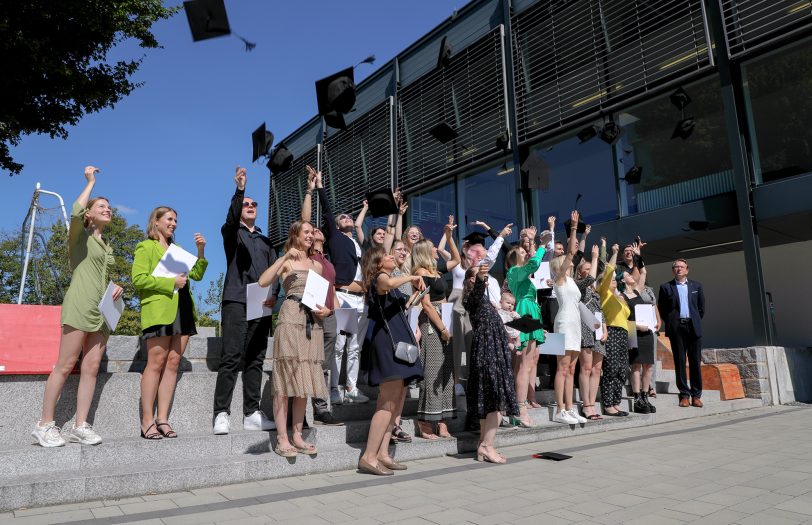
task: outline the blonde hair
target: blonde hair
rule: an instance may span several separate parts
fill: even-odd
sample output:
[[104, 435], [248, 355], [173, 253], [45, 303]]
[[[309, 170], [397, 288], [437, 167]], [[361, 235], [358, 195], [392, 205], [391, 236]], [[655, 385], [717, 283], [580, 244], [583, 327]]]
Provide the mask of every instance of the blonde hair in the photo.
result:
[[428, 239], [423, 238], [412, 246], [411, 257], [411, 262], [410, 273], [414, 274], [418, 269], [422, 268], [427, 270], [432, 273], [436, 273], [437, 269], [436, 262], [432, 255], [433, 242]]
[[523, 249], [521, 246], [516, 246], [510, 250], [506, 256], [506, 260], [508, 268], [511, 268], [515, 266], [518, 266], [520, 262], [524, 263], [524, 258], [520, 254]]
[[[157, 221], [161, 219], [166, 213], [170, 212], [175, 213], [176, 218], [178, 214], [173, 208], [166, 206], [159, 206], [152, 210], [148, 219], [146, 232], [149, 239], [159, 240], [156, 228]], [[174, 242], [174, 235], [170, 240], [170, 242]]]
[[550, 270], [552, 278], [555, 280], [560, 272], [564, 264], [566, 256], [562, 254], [553, 258], [550, 262]]
[[[110, 200], [102, 196], [98, 196], [94, 198], [89, 200], [86, 206], [86, 211], [88, 211], [94, 206], [97, 201], [103, 200], [110, 204]], [[85, 212], [83, 224], [86, 229], [89, 226], [90, 220]]]
[[[310, 222], [298, 220], [293, 222], [290, 226], [288, 237], [283, 248], [284, 252], [288, 252], [292, 248], [300, 249], [297, 245], [297, 240], [305, 225], [313, 226]], [[307, 256], [312, 255], [312, 245], [311, 248], [307, 250]]]

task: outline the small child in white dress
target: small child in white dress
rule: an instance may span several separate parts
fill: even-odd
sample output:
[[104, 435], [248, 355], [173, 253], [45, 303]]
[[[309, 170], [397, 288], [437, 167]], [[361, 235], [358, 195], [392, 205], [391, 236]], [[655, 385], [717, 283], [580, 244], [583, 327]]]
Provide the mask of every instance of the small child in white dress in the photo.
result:
[[[509, 322], [520, 317], [515, 310], [515, 298], [511, 292], [502, 292], [500, 299], [499, 307], [497, 310], [500, 317], [503, 323]], [[508, 335], [509, 343], [509, 348], [513, 351], [521, 345], [520, 338], [520, 333], [517, 329], [505, 326]]]

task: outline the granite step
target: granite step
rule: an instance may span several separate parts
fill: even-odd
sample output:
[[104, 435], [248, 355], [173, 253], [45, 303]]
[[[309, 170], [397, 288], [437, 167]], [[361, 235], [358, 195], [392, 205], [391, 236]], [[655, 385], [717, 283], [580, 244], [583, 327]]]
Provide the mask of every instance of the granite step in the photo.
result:
[[[318, 455], [284, 459], [270, 451], [271, 434], [259, 432], [236, 432], [228, 436], [183, 436], [175, 440], [165, 440], [155, 443], [137, 443], [133, 440], [112, 441], [95, 447], [73, 445], [59, 449], [43, 449], [31, 446], [31, 455], [21, 454], [18, 464], [46, 463], [49, 467], [46, 477], [38, 472], [0, 478], [0, 511], [28, 507], [142, 495], [159, 492], [166, 492], [354, 468], [364, 444], [365, 430], [361, 421], [344, 427], [315, 427], [315, 436], [319, 449]], [[535, 428], [499, 428], [495, 443], [500, 447], [543, 441], [577, 435], [650, 425], [661, 422], [692, 418], [762, 406], [761, 400], [746, 399], [731, 401], [709, 402], [701, 409], [664, 406], [655, 415], [632, 414], [621, 418], [607, 418], [582, 425], [563, 425], [549, 421], [549, 408], [531, 410]], [[393, 455], [399, 462], [471, 452], [476, 445], [478, 434], [458, 431], [459, 419], [451, 428], [455, 438], [432, 440], [417, 438], [411, 443], [393, 446]], [[336, 442], [341, 435], [354, 440], [348, 443]], [[131, 455], [128, 460], [124, 455], [127, 449]], [[185, 448], [196, 454], [182, 453]], [[71, 466], [77, 460], [79, 467]]]

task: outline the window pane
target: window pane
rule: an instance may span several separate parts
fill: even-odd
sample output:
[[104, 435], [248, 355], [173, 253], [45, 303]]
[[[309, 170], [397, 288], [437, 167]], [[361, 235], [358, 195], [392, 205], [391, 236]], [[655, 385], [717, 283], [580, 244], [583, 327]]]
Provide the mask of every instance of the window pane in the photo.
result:
[[760, 169], [763, 183], [812, 171], [812, 100], [810, 100], [809, 81], [812, 68], [812, 45], [807, 41], [800, 47], [788, 50], [781, 50], [774, 54], [760, 58], [745, 66], [746, 92], [749, 92], [749, 102], [755, 127], [755, 134], [757, 147], [756, 166]]
[[421, 193], [409, 198], [409, 204], [411, 211], [411, 220], [410, 224], [420, 226], [423, 236], [437, 243], [443, 234], [444, 225], [448, 222], [448, 214], [456, 214], [455, 186], [453, 182], [426, 192]]

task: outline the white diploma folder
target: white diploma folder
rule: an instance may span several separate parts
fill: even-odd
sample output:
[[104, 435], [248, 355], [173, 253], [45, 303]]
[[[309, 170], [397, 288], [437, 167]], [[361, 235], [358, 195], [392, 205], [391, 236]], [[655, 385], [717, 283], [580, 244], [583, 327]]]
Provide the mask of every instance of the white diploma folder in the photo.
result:
[[579, 302], [579, 311], [582, 322], [593, 329], [600, 328], [601, 324], [598, 320], [596, 316], [589, 310], [583, 302]]
[[418, 319], [419, 315], [422, 310], [422, 306], [418, 304], [412, 307], [408, 310], [408, 314], [410, 327], [413, 333], [417, 333], [418, 323]]
[[118, 322], [124, 310], [125, 306], [122, 297], [115, 300], [112, 297], [115, 285], [111, 280], [108, 285], [106, 290], [98, 306], [106, 324], [111, 332], [115, 331]]
[[547, 285], [546, 281], [551, 278], [549, 262], [541, 262], [539, 267], [537, 271], [533, 274], [532, 280], [536, 289], [544, 289], [551, 288]]
[[602, 313], [599, 312], [594, 314], [596, 318], [601, 324], [595, 330], [595, 337], [596, 341], [599, 341], [603, 336], [603, 317]]
[[636, 323], [646, 325], [649, 329], [653, 331], [657, 324], [656, 315], [654, 309], [654, 305], [648, 304], [639, 304], [635, 306], [635, 315]]
[[264, 305], [263, 302], [271, 299], [272, 286], [262, 287], [257, 283], [253, 283], [246, 286], [246, 320], [251, 320], [272, 315], [273, 309]]
[[442, 303], [441, 308], [441, 317], [444, 324], [449, 333], [450, 337], [454, 335], [453, 332], [453, 303]]
[[197, 257], [181, 248], [176, 244], [171, 244], [159, 261], [156, 267], [152, 272], [152, 276], [159, 277], [169, 277], [173, 278], [182, 274], [188, 274], [197, 261]]
[[313, 270], [309, 270], [306, 281], [304, 290], [302, 296], [301, 303], [313, 310], [319, 309], [319, 305], [324, 306], [329, 288], [329, 282]]
[[347, 307], [335, 308], [337, 328], [338, 331], [342, 331], [349, 334], [354, 334], [358, 333], [359, 327], [359, 311], [355, 308]]
[[565, 335], [562, 333], [555, 333], [547, 332], [545, 335], [545, 342], [539, 345], [539, 354], [548, 355], [565, 355]]

